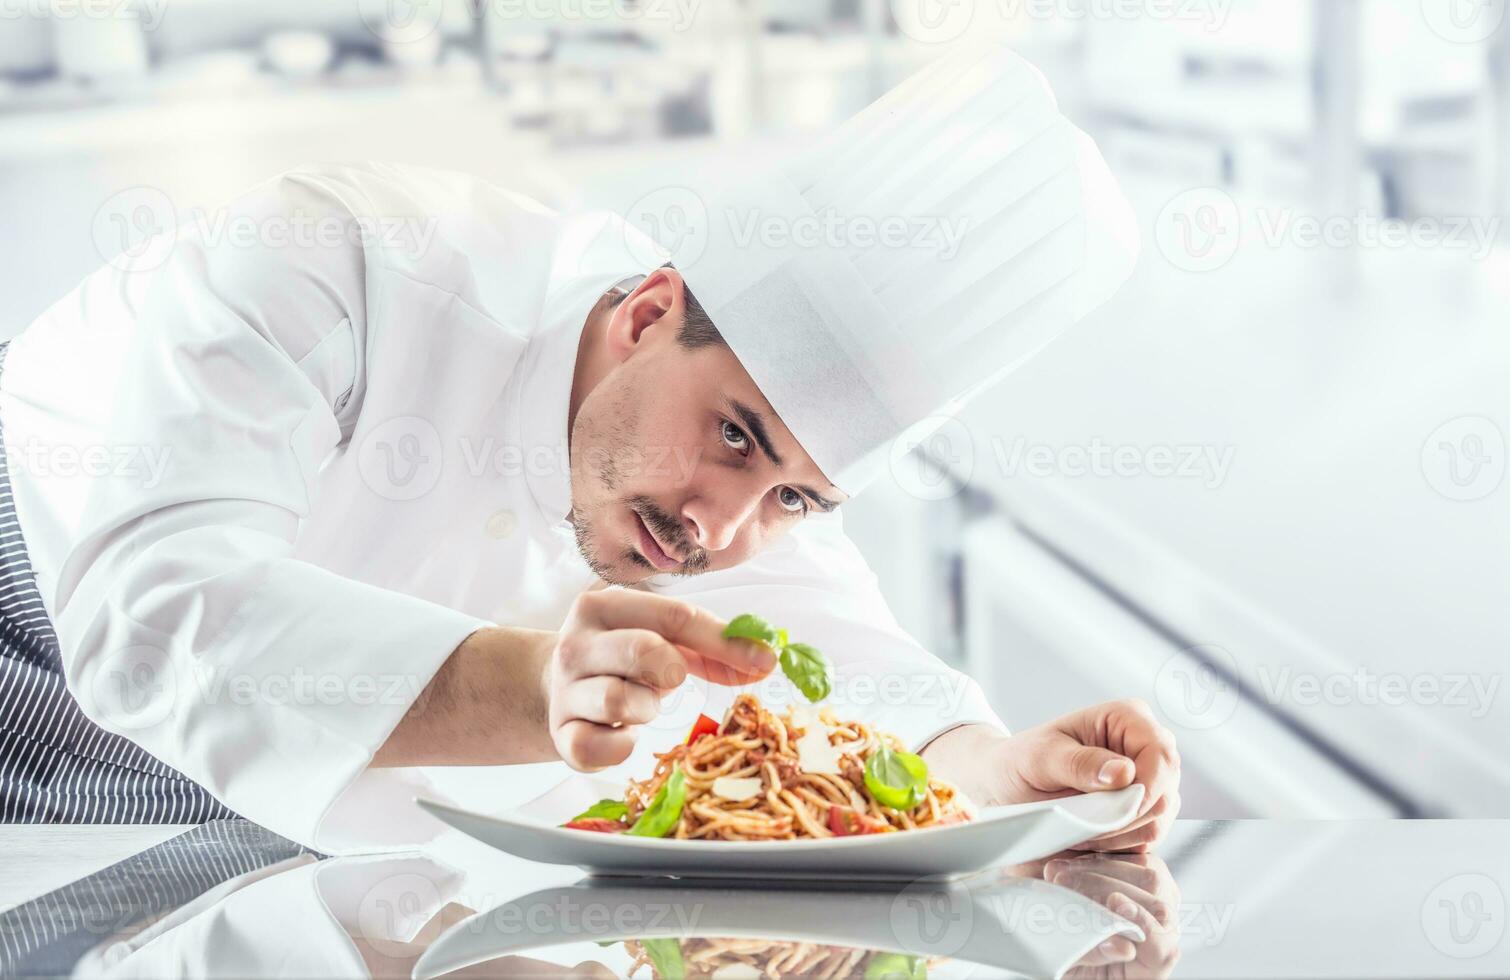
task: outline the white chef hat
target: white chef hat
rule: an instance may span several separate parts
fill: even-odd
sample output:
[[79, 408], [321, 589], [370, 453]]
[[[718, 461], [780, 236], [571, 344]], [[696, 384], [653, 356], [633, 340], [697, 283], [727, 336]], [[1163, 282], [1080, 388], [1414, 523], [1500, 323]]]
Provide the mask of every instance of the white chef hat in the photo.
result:
[[[974, 393], [997, 380], [1112, 295], [1131, 273], [1139, 247], [1134, 217], [1092, 141], [1060, 114], [1048, 83], [1030, 62], [993, 45], [941, 59], [897, 86], [794, 162], [754, 176], [728, 175], [697, 185], [707, 228], [691, 255], [672, 253], [690, 289], [788, 428], [833, 483], [851, 495], [881, 471], [896, 437], [940, 423]], [[665, 233], [667, 222], [648, 221], [647, 233]]]

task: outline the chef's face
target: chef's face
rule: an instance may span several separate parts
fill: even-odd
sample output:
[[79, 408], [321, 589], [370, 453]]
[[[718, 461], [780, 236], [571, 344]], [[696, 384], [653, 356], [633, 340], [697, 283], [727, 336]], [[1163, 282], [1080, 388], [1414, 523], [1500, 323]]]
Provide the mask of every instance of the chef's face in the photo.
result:
[[600, 306], [589, 320], [577, 368], [577, 387], [591, 387], [581, 395], [571, 429], [572, 519], [583, 556], [603, 580], [615, 584], [632, 584], [657, 573], [694, 574], [737, 565], [809, 516], [831, 509], [844, 499], [795, 440], [731, 351], [718, 341], [690, 347], [682, 327], [687, 314], [683, 281], [674, 269], [660, 269], [614, 307]]

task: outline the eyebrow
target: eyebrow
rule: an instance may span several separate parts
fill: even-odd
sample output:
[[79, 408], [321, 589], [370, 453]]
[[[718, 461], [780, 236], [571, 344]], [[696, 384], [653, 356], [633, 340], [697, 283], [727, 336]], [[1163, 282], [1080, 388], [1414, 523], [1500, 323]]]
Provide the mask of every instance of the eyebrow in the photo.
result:
[[[761, 451], [779, 469], [783, 464], [782, 458], [775, 450], [771, 442], [762, 414], [744, 403], [732, 398], [727, 398], [726, 402], [732, 413], [736, 415], [747, 429]], [[802, 485], [793, 485], [793, 488], [807, 496], [825, 513], [833, 511], [839, 506], [839, 502], [829, 499], [810, 487]]]

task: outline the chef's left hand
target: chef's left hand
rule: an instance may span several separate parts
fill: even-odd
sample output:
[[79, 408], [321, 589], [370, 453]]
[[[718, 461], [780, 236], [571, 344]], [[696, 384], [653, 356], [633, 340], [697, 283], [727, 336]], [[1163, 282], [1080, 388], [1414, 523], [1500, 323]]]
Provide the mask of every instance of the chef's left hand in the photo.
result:
[[941, 746], [952, 758], [942, 774], [958, 783], [979, 802], [1007, 804], [1058, 798], [1078, 793], [1121, 789], [1136, 781], [1146, 789], [1137, 816], [1123, 828], [1079, 844], [1078, 850], [1145, 852], [1164, 836], [1178, 813], [1180, 761], [1173, 734], [1159, 723], [1146, 703], [1137, 699], [1110, 702], [1086, 708], [1051, 722], [1010, 735], [994, 730], [984, 744]]

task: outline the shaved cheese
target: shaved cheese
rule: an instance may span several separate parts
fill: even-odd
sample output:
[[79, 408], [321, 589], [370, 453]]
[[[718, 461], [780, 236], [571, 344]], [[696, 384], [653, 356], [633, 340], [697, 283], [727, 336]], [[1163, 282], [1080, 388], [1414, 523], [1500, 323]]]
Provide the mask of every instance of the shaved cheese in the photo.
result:
[[721, 776], [714, 780], [711, 787], [713, 793], [718, 796], [730, 801], [739, 802], [755, 798], [760, 794], [762, 787], [762, 780], [757, 777], [738, 778], [726, 776]]
[[839, 762], [841, 755], [839, 749], [830, 743], [827, 727], [818, 727], [810, 730], [795, 742], [800, 765], [805, 772], [817, 774], [840, 774]]
[[869, 813], [869, 805], [865, 798], [858, 793], [855, 789], [850, 788], [849, 792], [852, 806], [857, 812], [864, 813]]
[[710, 975], [711, 980], [760, 980], [762, 973], [752, 965], [737, 962], [722, 965], [713, 970]]
[[792, 722], [796, 728], [806, 731], [810, 731], [823, 725], [816, 707], [805, 703], [798, 703], [793, 705], [791, 712]]

